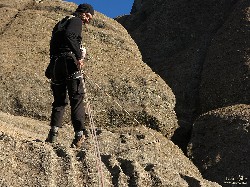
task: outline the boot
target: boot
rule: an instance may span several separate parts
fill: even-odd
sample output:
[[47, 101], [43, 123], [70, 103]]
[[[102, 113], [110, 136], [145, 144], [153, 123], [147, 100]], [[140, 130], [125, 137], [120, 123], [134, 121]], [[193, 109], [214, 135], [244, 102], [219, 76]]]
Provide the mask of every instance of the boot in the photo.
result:
[[81, 135], [77, 135], [76, 133], [75, 137], [72, 142], [71, 147], [74, 148], [78, 148], [82, 147], [83, 144], [87, 136], [86, 133], [86, 131], [83, 131], [85, 132]]
[[54, 143], [57, 141], [58, 132], [53, 132], [55, 131], [50, 130], [47, 138], [45, 141], [45, 142]]

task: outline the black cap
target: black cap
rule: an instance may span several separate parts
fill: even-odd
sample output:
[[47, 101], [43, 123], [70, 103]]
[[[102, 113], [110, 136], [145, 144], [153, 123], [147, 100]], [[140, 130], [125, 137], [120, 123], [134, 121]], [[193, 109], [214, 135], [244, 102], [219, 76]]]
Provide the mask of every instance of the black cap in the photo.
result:
[[92, 15], [94, 15], [94, 11], [93, 7], [89, 4], [80, 4], [76, 10], [76, 12], [89, 13]]

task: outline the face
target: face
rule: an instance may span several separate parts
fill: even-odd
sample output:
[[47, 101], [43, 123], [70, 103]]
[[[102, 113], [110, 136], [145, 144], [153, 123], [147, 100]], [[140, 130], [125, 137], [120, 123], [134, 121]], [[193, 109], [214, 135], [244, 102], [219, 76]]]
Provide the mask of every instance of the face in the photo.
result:
[[81, 18], [83, 23], [85, 24], [90, 22], [90, 20], [94, 17], [89, 13], [82, 13], [82, 14]]

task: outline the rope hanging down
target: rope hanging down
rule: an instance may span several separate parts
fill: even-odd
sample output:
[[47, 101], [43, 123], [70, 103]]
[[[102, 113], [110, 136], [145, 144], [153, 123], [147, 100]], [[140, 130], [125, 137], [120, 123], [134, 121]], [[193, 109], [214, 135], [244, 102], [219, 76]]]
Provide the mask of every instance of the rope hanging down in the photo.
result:
[[[88, 99], [86, 99], [86, 107], [90, 122], [91, 128], [91, 133], [93, 141], [95, 145], [95, 152], [96, 156], [98, 159], [96, 162], [99, 175], [99, 179], [101, 182], [101, 187], [104, 187], [104, 180], [103, 173], [101, 165], [101, 159], [100, 152], [99, 143], [97, 138], [96, 129], [94, 122], [92, 113]], [[85, 74], [83, 70], [81, 70], [82, 76], [86, 78], [82, 80], [84, 81], [83, 82], [85, 93], [86, 96], [86, 88], [85, 81], [86, 79], [93, 88], [94, 88], [94, 85], [103, 93], [109, 97], [111, 99], [124, 111], [131, 117], [132, 117], [134, 121], [140, 125], [139, 121], [135, 118], [125, 109], [115, 100], [109, 94], [104, 91], [103, 90], [98, 84], [93, 81]], [[153, 136], [154, 138], [154, 134], [152, 132], [148, 132]], [[146, 128], [143, 124], [142, 127], [146, 129]], [[159, 150], [161, 149], [157, 146], [157, 147]], [[158, 141], [159, 143], [159, 140]]]
[[83, 76], [87, 78], [87, 80], [90, 84], [90, 86], [91, 84], [93, 88], [94, 86], [92, 85], [94, 85], [101, 91], [111, 99], [113, 99], [114, 102], [124, 111], [131, 117], [133, 118], [134, 121], [136, 121], [136, 123], [140, 124], [138, 120], [137, 119], [133, 117], [132, 116], [129, 112], [120, 105], [117, 101], [112, 98], [113, 97], [109, 95], [109, 94], [102, 90], [102, 89], [98, 84], [93, 81], [85, 74], [83, 70], [82, 71]]
[[[101, 164], [102, 163], [101, 159], [99, 143], [97, 138], [96, 129], [93, 118], [92, 109], [91, 111], [90, 103], [87, 97], [87, 95], [85, 82], [86, 78], [87, 80], [92, 87], [94, 88], [94, 85], [101, 91], [111, 99], [113, 98], [109, 95], [109, 94], [102, 90], [102, 89], [98, 84], [93, 81], [85, 74], [83, 70], [81, 70], [81, 73], [84, 78], [85, 76], [85, 79], [83, 79], [83, 84], [85, 96], [86, 108], [89, 119], [91, 130], [91, 137], [94, 144], [95, 154], [95, 155], [98, 160], [96, 161], [96, 165], [99, 175], [99, 181], [101, 181], [99, 185], [99, 186], [103, 187], [105, 186], [104, 181], [103, 172]], [[130, 116], [132, 117], [132, 115], [125, 109], [115, 100], [113, 100], [118, 106]], [[137, 122], [136, 123], [140, 124], [138, 120], [133, 117], [133, 120]]]
[[[101, 162], [102, 164], [101, 158], [99, 144], [97, 137], [95, 124], [94, 123], [93, 116], [90, 104], [88, 100], [86, 99], [86, 109], [89, 119], [90, 126], [91, 132], [91, 138], [94, 144], [94, 155], [95, 155], [97, 159], [96, 162], [96, 166], [98, 171], [99, 185], [101, 187], [105, 187], [105, 184], [104, 180], [102, 167]], [[82, 79], [83, 87], [85, 95], [86, 98], [86, 89], [85, 81], [86, 80]], [[83, 71], [80, 72], [83, 74]]]

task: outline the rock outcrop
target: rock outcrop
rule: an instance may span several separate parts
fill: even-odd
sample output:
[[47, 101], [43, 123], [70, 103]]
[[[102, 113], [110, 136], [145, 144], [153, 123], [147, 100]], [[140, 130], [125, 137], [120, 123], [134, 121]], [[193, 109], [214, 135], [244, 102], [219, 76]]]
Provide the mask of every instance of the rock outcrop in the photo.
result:
[[144, 61], [169, 84], [177, 98], [177, 102], [176, 111], [180, 118], [188, 121], [192, 121], [192, 117], [198, 112], [199, 98], [199, 85], [202, 72], [203, 63], [206, 58], [206, 54], [213, 36], [226, 20], [234, 5], [232, 1], [189, 1], [178, 0], [178, 1], [171, 0], [167, 1], [161, 0], [156, 2], [152, 0], [144, 0], [141, 4], [141, 8], [135, 13], [129, 16], [121, 17], [117, 19], [128, 31], [136, 42], [141, 51]]
[[239, 103], [249, 104], [250, 89], [249, 72], [249, 31], [248, 27], [249, 23], [249, 0], [235, 0], [237, 1], [225, 0], [214, 1], [208, 0], [204, 1], [164, 0], [157, 1], [149, 0], [135, 1], [134, 5], [140, 4], [141, 7], [134, 13], [130, 15], [117, 18], [117, 20], [126, 28], [138, 45], [143, 57], [143, 61], [149, 65], [155, 72], [161, 76], [172, 89], [176, 97], [176, 106], [175, 110], [178, 116], [179, 124], [183, 128], [180, 133], [179, 137], [190, 132], [193, 121], [196, 117], [204, 112], [221, 107]]
[[60, 132], [57, 144], [47, 144], [42, 141], [46, 136], [48, 128], [46, 123], [28, 118], [11, 116], [11, 115], [0, 112], [0, 182], [1, 186], [11, 186], [15, 187], [24, 186], [46, 186], [75, 187], [86, 186], [95, 187], [102, 183], [106, 187], [117, 186], [134, 186], [143, 187], [155, 186], [186, 187], [190, 186], [213, 187], [219, 187], [220, 185], [203, 179], [198, 170], [189, 159], [185, 157], [181, 150], [165, 137], [161, 134], [153, 130], [148, 129], [143, 126], [136, 128], [132, 133], [130, 129], [122, 129], [124, 132], [113, 132], [102, 130], [97, 131], [97, 138], [99, 143], [100, 157], [96, 158], [95, 143], [90, 133], [84, 145], [84, 149], [78, 150], [69, 148], [69, 144], [73, 137], [73, 130], [68, 125], [63, 127]]
[[[134, 10], [131, 15], [124, 16], [116, 18], [128, 31], [137, 44], [142, 54], [143, 61], [149, 65], [155, 72], [161, 76], [172, 89], [176, 97], [176, 105], [175, 109], [180, 127], [176, 130], [172, 140], [186, 153], [186, 147], [191, 137], [193, 125], [195, 121], [195, 128], [192, 136], [191, 143], [196, 145], [189, 147], [190, 156], [201, 172], [207, 179], [218, 182], [222, 185], [231, 185], [225, 182], [226, 178], [232, 178], [237, 175], [249, 178], [246, 169], [248, 166], [240, 163], [245, 163], [247, 156], [238, 150], [241, 148], [248, 152], [246, 148], [247, 141], [240, 138], [249, 136], [249, 133], [243, 130], [235, 131], [223, 127], [224, 133], [220, 127], [222, 123], [231, 124], [226, 116], [237, 115], [237, 119], [234, 120], [234, 127], [238, 129], [245, 128], [240, 119], [247, 118], [244, 113], [239, 112], [244, 110], [249, 119], [250, 89], [250, 66], [249, 49], [250, 41], [249, 36], [250, 32], [249, 28], [250, 18], [250, 1], [246, 0], [209, 0], [201, 1], [195, 0], [191, 1], [177, 0], [161, 0], [157, 1], [149, 0], [134, 0]], [[231, 142], [226, 146], [220, 141], [227, 141], [227, 135]], [[225, 152], [231, 153], [234, 148], [239, 151], [229, 155]], [[225, 158], [221, 158], [220, 150], [225, 150], [223, 154]], [[236, 165], [228, 166], [235, 160]], [[211, 130], [210, 128], [214, 122], [215, 127]], [[219, 117], [214, 118], [216, 112]], [[223, 116], [220, 114], [223, 110]]]
[[194, 163], [200, 170], [204, 178], [215, 181], [224, 186], [231, 186], [234, 184], [241, 186], [241, 185], [250, 184], [250, 175], [249, 171], [250, 165], [248, 158], [250, 153], [250, 145], [249, 147], [250, 139], [250, 105], [233, 105], [235, 106], [226, 107], [211, 111], [199, 117], [196, 121], [194, 125], [192, 137], [190, 142], [188, 155]]
[[[174, 111], [175, 101], [175, 97], [171, 90], [159, 76], [152, 72], [150, 68], [142, 62], [140, 53], [136, 45], [127, 32], [122, 26], [112, 19], [110, 19], [97, 12], [91, 24], [84, 28], [83, 36], [83, 40], [87, 49], [87, 66], [85, 72], [88, 77], [87, 81], [88, 97], [94, 109], [96, 122], [100, 127], [107, 128], [118, 128], [122, 126], [134, 126], [139, 125], [134, 118], [146, 126], [161, 132], [167, 137], [171, 138], [175, 129], [178, 127], [176, 116]], [[18, 1], [4, 1], [1, 5], [1, 16], [5, 22], [1, 22], [0, 67], [0, 105], [2, 111], [11, 113], [17, 115], [29, 116], [37, 119], [48, 120], [50, 117], [50, 108], [52, 100], [49, 81], [45, 78], [44, 73], [46, 67], [49, 62], [49, 43], [52, 29], [56, 22], [66, 15], [70, 14], [76, 9], [76, 4], [59, 1], [27, 1], [22, 2]], [[116, 101], [131, 114], [129, 115], [114, 102]], [[65, 119], [66, 122], [70, 121], [68, 112]], [[101, 91], [95, 84], [96, 82], [101, 87]], [[110, 94], [109, 98], [105, 93]]]
[[214, 36], [207, 53], [202, 72], [200, 92], [200, 103], [202, 112], [204, 112], [222, 107], [238, 104], [250, 104], [250, 37], [249, 39], [250, 31], [249, 27], [250, 21], [250, 1], [239, 1], [234, 8], [227, 20]]

